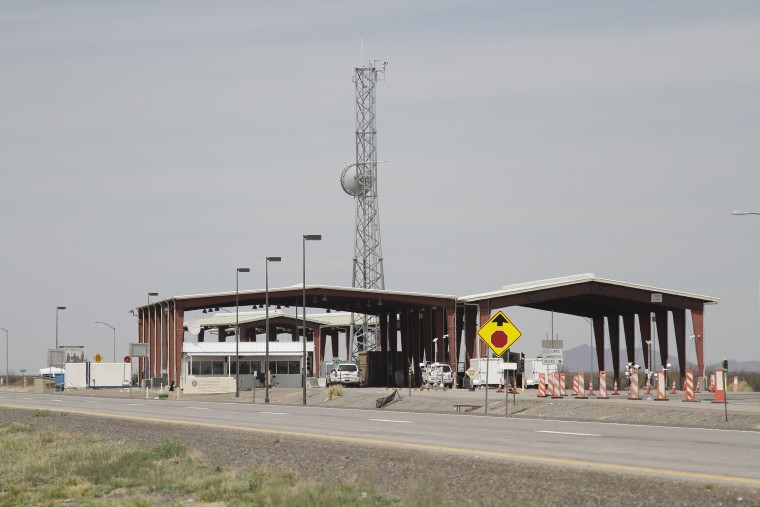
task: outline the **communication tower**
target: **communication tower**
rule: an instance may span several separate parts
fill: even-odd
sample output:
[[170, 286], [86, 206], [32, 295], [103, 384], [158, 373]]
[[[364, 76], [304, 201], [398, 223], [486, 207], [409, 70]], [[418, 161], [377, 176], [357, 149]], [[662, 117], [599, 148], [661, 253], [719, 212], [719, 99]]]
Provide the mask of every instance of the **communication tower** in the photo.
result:
[[[352, 287], [371, 289], [385, 289], [379, 217], [379, 210], [377, 184], [377, 143], [375, 91], [379, 76], [384, 76], [387, 62], [383, 62], [382, 67], [378, 68], [373, 60], [365, 67], [354, 68], [354, 76], [356, 103], [356, 155], [355, 162], [344, 169], [341, 175], [341, 183], [343, 190], [355, 199], [355, 230]], [[379, 341], [378, 318], [365, 314], [352, 313], [350, 356], [355, 357], [358, 352], [374, 350]]]

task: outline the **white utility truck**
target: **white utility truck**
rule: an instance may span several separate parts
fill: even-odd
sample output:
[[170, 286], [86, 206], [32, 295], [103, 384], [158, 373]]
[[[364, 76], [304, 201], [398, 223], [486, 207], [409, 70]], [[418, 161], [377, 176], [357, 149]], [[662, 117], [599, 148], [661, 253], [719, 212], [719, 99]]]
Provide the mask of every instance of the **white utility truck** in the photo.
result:
[[542, 362], [542, 356], [538, 356], [537, 358], [525, 358], [525, 369], [524, 373], [525, 385], [526, 388], [537, 388], [539, 383], [539, 374], [543, 374], [546, 376], [551, 372], [557, 372], [557, 365], [553, 365], [551, 364], [547, 365]]
[[470, 366], [477, 371], [476, 375], [472, 378], [472, 385], [476, 387], [489, 386], [498, 386], [502, 378], [502, 368], [503, 358], [493, 358], [489, 359], [483, 358], [475, 358], [470, 361]]

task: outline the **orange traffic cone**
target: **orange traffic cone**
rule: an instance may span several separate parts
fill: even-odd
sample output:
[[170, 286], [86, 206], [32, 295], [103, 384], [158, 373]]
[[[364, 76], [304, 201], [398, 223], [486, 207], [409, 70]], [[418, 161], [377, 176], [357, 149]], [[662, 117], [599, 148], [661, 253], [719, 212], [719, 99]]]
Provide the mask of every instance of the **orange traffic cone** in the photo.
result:
[[613, 388], [613, 395], [619, 395], [618, 388], [618, 384], [617, 379], [614, 379]]
[[672, 383], [672, 385], [671, 394], [675, 394], [677, 393], [676, 388], [676, 383], [675, 379]]

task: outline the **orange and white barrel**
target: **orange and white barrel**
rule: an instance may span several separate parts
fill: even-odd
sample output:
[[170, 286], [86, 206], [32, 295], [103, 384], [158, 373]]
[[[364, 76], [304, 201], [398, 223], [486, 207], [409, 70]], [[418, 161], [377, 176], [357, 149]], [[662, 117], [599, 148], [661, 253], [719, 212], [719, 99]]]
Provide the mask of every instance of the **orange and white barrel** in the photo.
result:
[[738, 376], [734, 376], [733, 379], [733, 392], [738, 392]]
[[559, 380], [559, 390], [560, 396], [564, 397], [567, 396], [566, 389], [566, 378], [564, 373], [560, 373], [558, 374]]
[[715, 391], [716, 381], [716, 375], [715, 373], [711, 373], [710, 376], [710, 385], [709, 390], [710, 392], [714, 392]]
[[552, 374], [552, 398], [561, 398], [562, 394], [561, 389], [560, 379], [560, 375], [557, 371]]
[[641, 400], [639, 393], [639, 384], [638, 369], [632, 368], [630, 372], [629, 400]]
[[714, 398], [713, 403], [726, 403], [726, 398], [724, 386], [724, 373], [722, 369], [717, 369], [714, 374], [715, 380], [714, 389]]
[[599, 371], [599, 384], [597, 398], [600, 399], [608, 399], [606, 388], [606, 371]]
[[578, 394], [576, 398], [577, 399], [587, 399], [587, 397], [585, 393], [585, 387], [584, 372], [579, 372], [577, 376], [576, 376], [578, 380]]
[[667, 401], [667, 390], [664, 370], [657, 371], [657, 383], [656, 381], [657, 394], [656, 401]]
[[694, 372], [691, 370], [687, 370], [685, 378], [684, 391], [685, 397], [684, 401], [689, 402], [695, 402], [694, 379]]
[[540, 373], [539, 376], [538, 393], [537, 397], [545, 397], [547, 396], [546, 389], [546, 377], [544, 373]]
[[579, 377], [580, 376], [577, 375], [573, 376], [573, 396], [578, 396], [579, 390]]

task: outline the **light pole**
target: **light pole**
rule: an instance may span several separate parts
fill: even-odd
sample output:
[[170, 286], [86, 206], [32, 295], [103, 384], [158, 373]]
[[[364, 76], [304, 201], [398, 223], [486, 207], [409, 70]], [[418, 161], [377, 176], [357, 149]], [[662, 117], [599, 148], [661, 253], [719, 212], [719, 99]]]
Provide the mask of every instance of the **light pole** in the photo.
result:
[[266, 257], [265, 274], [265, 404], [269, 404], [269, 375], [270, 371], [269, 356], [269, 321], [268, 310], [269, 306], [268, 301], [268, 266], [269, 262], [280, 262], [282, 257]]
[[6, 386], [9, 385], [9, 332], [7, 329], [0, 327], [0, 330], [4, 331], [6, 334], [6, 371], [5, 380]]
[[148, 304], [150, 304], [150, 298], [153, 297], [157, 296], [160, 294], [157, 292], [148, 292]]
[[[306, 251], [305, 249], [306, 241], [320, 241], [323, 237], [320, 235], [303, 235], [303, 257], [303, 278], [302, 293], [303, 315], [303, 356], [302, 360], [303, 364], [303, 377], [302, 381], [303, 397], [303, 405], [305, 406], [307, 402], [306, 388], [307, 370], [306, 366], [307, 364], [306, 341], [307, 337], [306, 324], [306, 301], [305, 297], [306, 273], [306, 264], [305, 259]], [[315, 363], [318, 358], [319, 357], [315, 357]]]
[[749, 215], [760, 215], [760, 212], [739, 211], [738, 211], [732, 211], [732, 215], [742, 216]]
[[111, 328], [113, 332], [113, 362], [116, 363], [116, 331], [115, 327], [105, 322], [101, 321], [94, 321], [94, 323], [99, 324], [97, 323], [102, 324], [107, 326]]
[[236, 387], [235, 394], [236, 398], [239, 398], [240, 379], [239, 376], [239, 341], [240, 343], [239, 334], [239, 273], [246, 273], [250, 272], [250, 268], [244, 267], [236, 269], [236, 324], [235, 328], [236, 344], [236, 358], [235, 362], [236, 370]]
[[55, 348], [57, 351], [58, 347], [58, 332], [59, 312], [61, 310], [66, 310], [66, 306], [57, 306], [56, 309], [56, 332], [55, 339], [56, 337], [55, 344]]

